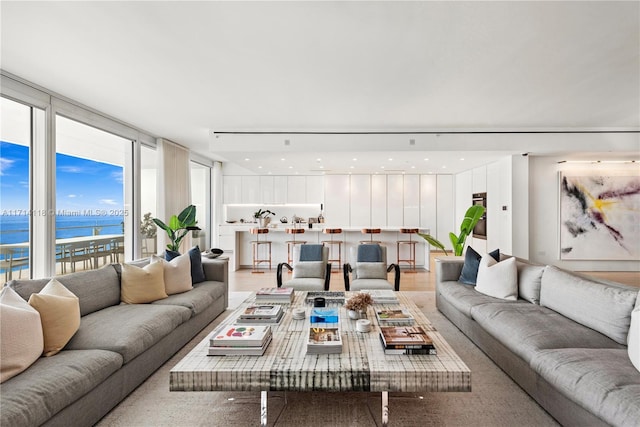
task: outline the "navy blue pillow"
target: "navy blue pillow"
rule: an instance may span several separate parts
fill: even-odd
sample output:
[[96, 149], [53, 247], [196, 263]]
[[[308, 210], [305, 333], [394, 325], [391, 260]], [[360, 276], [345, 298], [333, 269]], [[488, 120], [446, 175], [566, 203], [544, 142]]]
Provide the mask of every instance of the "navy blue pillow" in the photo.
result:
[[[465, 258], [463, 268], [459, 280], [462, 283], [472, 285], [476, 285], [477, 276], [480, 262], [482, 256], [476, 252], [473, 248], [469, 246], [465, 253]], [[499, 248], [489, 253], [498, 263], [500, 258]]]
[[[191, 263], [191, 270], [192, 284], [200, 283], [206, 280], [202, 263], [201, 253], [199, 248], [200, 247], [196, 246], [191, 249], [188, 252]], [[165, 250], [165, 260], [170, 261], [181, 254], [177, 251]]]

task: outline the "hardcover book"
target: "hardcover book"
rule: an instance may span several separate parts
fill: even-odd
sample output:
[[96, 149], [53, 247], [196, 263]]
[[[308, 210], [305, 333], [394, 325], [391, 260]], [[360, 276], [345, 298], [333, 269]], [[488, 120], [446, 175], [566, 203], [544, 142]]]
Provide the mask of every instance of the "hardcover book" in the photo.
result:
[[404, 349], [411, 348], [415, 349], [424, 348], [428, 349], [433, 347], [433, 342], [431, 339], [421, 326], [382, 326], [380, 335], [383, 345], [387, 349]]
[[323, 327], [309, 327], [309, 336], [307, 346], [307, 354], [325, 354], [342, 353], [342, 343], [340, 331], [339, 327]]
[[412, 325], [414, 322], [414, 318], [407, 310], [403, 308], [397, 309], [390, 309], [376, 310], [376, 315], [379, 325], [384, 326], [395, 326]]
[[266, 288], [262, 288], [256, 292], [256, 302], [277, 303], [291, 303], [294, 301], [295, 295], [293, 288], [268, 288], [264, 287]]
[[270, 325], [255, 325], [251, 326], [237, 325], [229, 325], [213, 333], [210, 338], [210, 346], [215, 347], [261, 347], [270, 337], [272, 333]]
[[375, 304], [389, 304], [398, 303], [398, 299], [397, 296], [393, 290], [385, 289], [375, 289], [371, 290], [364, 290], [361, 292], [367, 293], [371, 296]]
[[244, 319], [257, 318], [274, 318], [278, 316], [282, 311], [282, 306], [278, 305], [252, 305], [243, 310], [245, 311], [239, 316]]
[[230, 356], [235, 355], [256, 356], [260, 356], [264, 354], [266, 350], [272, 339], [270, 335], [262, 346], [252, 347], [224, 347], [210, 346], [208, 350], [208, 356]]

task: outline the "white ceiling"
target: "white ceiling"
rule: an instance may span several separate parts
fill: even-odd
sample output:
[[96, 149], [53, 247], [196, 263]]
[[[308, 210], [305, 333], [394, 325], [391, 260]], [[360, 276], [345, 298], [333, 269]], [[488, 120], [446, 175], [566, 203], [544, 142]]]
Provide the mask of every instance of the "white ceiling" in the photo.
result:
[[[640, 130], [640, 2], [581, 1], [521, 2], [212, 2], [1, 2], [1, 69], [152, 133], [176, 141], [207, 157], [229, 162], [226, 171], [284, 174], [294, 173], [402, 171], [420, 173], [454, 173], [487, 163], [507, 154], [529, 152], [535, 156], [559, 152], [577, 156], [638, 156], [640, 138], [626, 135], [621, 139], [571, 133], [550, 139], [549, 134], [490, 134], [474, 132]], [[342, 132], [348, 134], [226, 134], [232, 132]], [[386, 132], [382, 134], [355, 134], [351, 132]]]

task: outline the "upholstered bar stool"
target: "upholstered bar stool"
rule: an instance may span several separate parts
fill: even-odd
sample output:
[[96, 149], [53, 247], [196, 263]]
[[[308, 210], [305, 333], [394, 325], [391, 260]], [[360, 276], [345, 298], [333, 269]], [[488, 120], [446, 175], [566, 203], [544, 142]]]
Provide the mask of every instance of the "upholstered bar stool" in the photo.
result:
[[284, 241], [287, 245], [287, 256], [288, 264], [292, 265], [293, 261], [293, 249], [295, 245], [299, 245], [306, 244], [308, 241], [300, 240], [296, 240], [296, 235], [305, 233], [305, 228], [287, 228], [286, 233], [292, 235], [292, 240]]
[[379, 240], [373, 240], [373, 235], [376, 234], [380, 234], [382, 229], [378, 228], [363, 228], [361, 231], [362, 234], [369, 234], [370, 239], [368, 240], [362, 240], [358, 243], [363, 244], [381, 244], [383, 243]]
[[[408, 263], [411, 269], [404, 271], [407, 273], [416, 273], [416, 247], [417, 241], [412, 241], [412, 235], [418, 232], [418, 228], [401, 228], [399, 232], [406, 236], [408, 233], [409, 239], [407, 240], [397, 240], [397, 262], [398, 266], [402, 261]], [[408, 258], [401, 259], [401, 246], [405, 246], [403, 245], [408, 245], [409, 255], [408, 253]]]
[[[323, 246], [328, 246], [329, 250], [329, 257], [328, 262], [333, 263], [331, 262], [337, 261], [337, 270], [333, 270], [339, 272], [342, 267], [342, 263], [341, 252], [343, 241], [341, 240], [334, 240], [334, 235], [343, 233], [341, 228], [325, 228], [323, 231], [324, 234], [329, 234], [331, 240], [323, 240], [322, 242]], [[337, 258], [335, 258], [335, 252], [334, 245], [337, 245]]]
[[[252, 258], [253, 268], [252, 273], [263, 273], [263, 271], [257, 269], [260, 263], [269, 263], [269, 268], [271, 271], [271, 256], [272, 242], [265, 240], [260, 241], [260, 235], [269, 233], [269, 228], [251, 228], [250, 233], [256, 235], [256, 240], [251, 242], [252, 246]], [[266, 256], [263, 258], [260, 257], [260, 246], [266, 246]]]

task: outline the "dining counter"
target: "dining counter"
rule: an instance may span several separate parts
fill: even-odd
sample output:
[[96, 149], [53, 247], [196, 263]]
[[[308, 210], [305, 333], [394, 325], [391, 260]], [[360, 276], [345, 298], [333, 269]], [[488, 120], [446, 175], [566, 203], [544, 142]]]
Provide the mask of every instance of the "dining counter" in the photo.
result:
[[[311, 224], [303, 223], [294, 225], [290, 223], [278, 223], [269, 224], [267, 228], [270, 232], [260, 235], [260, 241], [267, 240], [272, 242], [272, 269], [276, 268], [278, 263], [287, 261], [287, 246], [286, 241], [291, 240], [305, 241], [309, 244], [319, 244], [326, 240], [331, 240], [332, 235], [323, 233], [324, 228], [340, 228], [344, 231], [339, 234], [333, 234], [333, 241], [339, 240], [343, 242], [342, 251], [342, 263], [353, 262], [349, 256], [351, 249], [358, 245], [360, 241], [369, 240], [371, 236], [362, 233], [362, 228], [372, 228], [368, 226], [358, 227], [351, 226], [343, 227], [326, 224]], [[231, 224], [220, 224], [219, 229], [219, 246], [230, 258], [230, 268], [237, 270], [243, 268], [252, 268], [252, 254], [251, 241], [256, 241], [256, 234], [251, 234], [250, 229], [259, 227], [257, 223], [235, 223]], [[410, 235], [401, 233], [400, 229], [405, 227], [374, 227], [381, 229], [381, 233], [373, 236], [373, 240], [380, 240], [387, 248], [387, 263], [397, 263], [397, 240], [408, 240]], [[430, 271], [429, 259], [430, 254], [429, 245], [420, 236], [413, 234], [411, 239], [416, 241], [416, 268]], [[294, 234], [287, 233], [288, 228], [304, 229], [304, 233]], [[402, 248], [402, 258], [406, 258], [408, 254], [408, 248]], [[418, 228], [420, 233], [430, 233], [428, 228]], [[407, 263], [400, 263], [401, 269], [409, 268]], [[268, 268], [268, 264], [262, 264], [260, 268]]]

